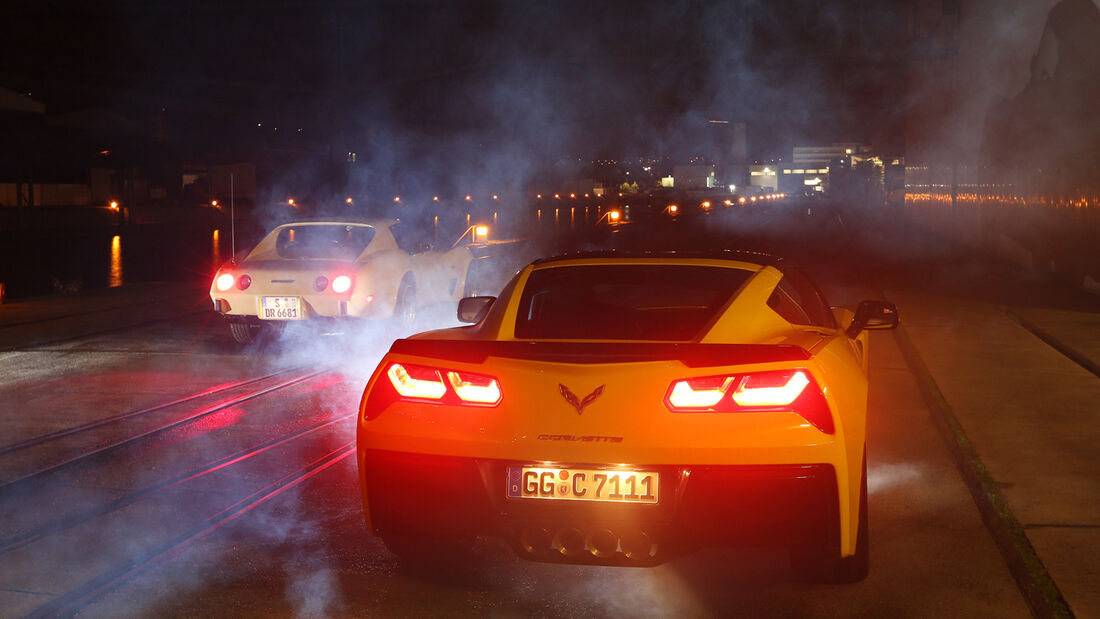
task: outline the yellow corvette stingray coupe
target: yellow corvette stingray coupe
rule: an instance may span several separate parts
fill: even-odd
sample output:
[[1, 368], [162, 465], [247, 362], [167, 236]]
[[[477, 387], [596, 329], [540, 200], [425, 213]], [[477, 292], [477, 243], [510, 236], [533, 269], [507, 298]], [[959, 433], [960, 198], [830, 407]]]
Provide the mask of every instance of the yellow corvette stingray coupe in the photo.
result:
[[448, 555], [476, 536], [501, 536], [523, 557], [538, 561], [634, 566], [653, 565], [697, 548], [725, 544], [779, 544], [789, 547], [798, 574], [818, 581], [849, 582], [864, 578], [868, 568], [866, 466], [867, 330], [897, 326], [896, 308], [881, 301], [863, 301], [856, 312], [830, 306], [803, 272], [765, 254], [727, 251], [692, 253], [621, 253], [608, 250], [539, 260], [520, 271], [497, 297], [469, 297], [459, 303], [459, 319], [476, 324], [418, 334], [395, 342], [372, 376], [362, 397], [358, 433], [358, 462], [368, 527], [396, 554], [411, 561]]
[[330, 219], [289, 223], [276, 227], [240, 261], [222, 265], [211, 283], [210, 294], [215, 310], [226, 318], [232, 335], [238, 343], [249, 343], [263, 326], [297, 321], [360, 318], [375, 319], [396, 316], [410, 322], [419, 307], [447, 301], [456, 302], [470, 289], [469, 274], [474, 258], [467, 246], [458, 246], [444, 252], [431, 251], [402, 221], [380, 219], [367, 221]]

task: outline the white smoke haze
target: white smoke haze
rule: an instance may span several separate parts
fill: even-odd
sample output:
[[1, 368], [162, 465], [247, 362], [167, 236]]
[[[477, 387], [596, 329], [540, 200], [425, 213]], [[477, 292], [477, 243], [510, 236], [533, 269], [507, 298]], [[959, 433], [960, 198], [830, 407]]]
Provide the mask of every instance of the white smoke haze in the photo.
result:
[[926, 474], [925, 468], [921, 465], [906, 463], [882, 463], [869, 465], [867, 475], [868, 493], [873, 494], [894, 489], [900, 486], [924, 483], [920, 481]]
[[[416, 66], [414, 56], [376, 43], [391, 24], [370, 14], [321, 22], [334, 48], [308, 52], [330, 59], [308, 87], [333, 93], [330, 116], [315, 121], [333, 136], [332, 152], [308, 154], [262, 185], [252, 223], [263, 232], [298, 215], [390, 215], [422, 224], [440, 216], [439, 247], [445, 248], [464, 231], [467, 211], [482, 219], [499, 210], [503, 222], [529, 218], [531, 184], [595, 156], [634, 157], [694, 152], [700, 127], [712, 119], [749, 122], [751, 139], [767, 152], [788, 153], [790, 144], [873, 139], [853, 110], [853, 98], [831, 87], [832, 77], [781, 53], [773, 57], [752, 52], [754, 44], [788, 28], [786, 22], [758, 23], [744, 17], [765, 2], [700, 3], [679, 0], [665, 3], [609, 3], [505, 2], [493, 7], [492, 18]], [[1029, 77], [1020, 73], [1041, 35], [1042, 19], [1054, 1], [975, 4], [960, 26], [985, 46], [962, 49], [958, 81], [973, 89], [938, 130], [961, 150], [976, 149], [989, 99], [1015, 93]], [[237, 520], [235, 525], [262, 542], [286, 549], [284, 597], [300, 617], [329, 616], [344, 613], [348, 603], [325, 550], [324, 529], [295, 491], [282, 499], [293, 508], [274, 512], [260, 509]], [[331, 329], [296, 323], [243, 349], [279, 367], [300, 366], [338, 371], [353, 391], [360, 390], [395, 337], [407, 335], [389, 324], [363, 322]], [[600, 569], [585, 598], [607, 600], [606, 590], [641, 590], [640, 596], [603, 602], [606, 614], [659, 615], [688, 603], [659, 598], [658, 571]], [[875, 253], [897, 257], [942, 257], [946, 246], [920, 236], [903, 243], [888, 227], [860, 221], [861, 239]], [[523, 263], [558, 249], [553, 243], [532, 242], [492, 249], [492, 295]], [[437, 36], [450, 41], [462, 25], [447, 8], [408, 23], [408, 47], [429, 47]], [[774, 212], [748, 210], [712, 220], [714, 228], [758, 240], [775, 227]], [[824, 42], [852, 36], [844, 13], [814, 3], [802, 3], [800, 20], [819, 24], [813, 35]], [[927, 472], [906, 462], [873, 466], [869, 471], [869, 492], [879, 493], [918, 482]], [[454, 306], [422, 309], [414, 331], [457, 326]], [[177, 570], [176, 591], [197, 590], [219, 577], [217, 569]], [[834, 217], [816, 219], [833, 235], [856, 234]], [[153, 606], [155, 600], [131, 600], [135, 614]], [[600, 249], [606, 242], [592, 239], [570, 249]], [[285, 205], [289, 196], [310, 207], [297, 212]], [[245, 32], [248, 41], [262, 40], [273, 33]], [[348, 76], [365, 67], [370, 69], [352, 85]], [[811, 225], [805, 228], [806, 239], [823, 231]], [[347, 152], [356, 152], [356, 163], [344, 165]], [[29, 369], [18, 380], [36, 377], [38, 369]], [[217, 565], [217, 557], [206, 556], [202, 565]], [[346, 195], [356, 199], [354, 208], [344, 205]], [[520, 225], [499, 234], [526, 232]], [[443, 62], [451, 51], [461, 60]]]

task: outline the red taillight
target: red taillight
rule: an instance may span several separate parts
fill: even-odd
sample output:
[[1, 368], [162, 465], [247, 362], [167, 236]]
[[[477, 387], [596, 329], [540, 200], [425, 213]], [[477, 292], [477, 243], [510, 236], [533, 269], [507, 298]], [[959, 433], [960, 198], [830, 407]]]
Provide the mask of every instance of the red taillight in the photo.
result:
[[495, 378], [488, 376], [461, 372], [449, 371], [447, 377], [451, 387], [460, 400], [466, 403], [493, 405], [498, 403], [502, 397], [499, 385]]
[[386, 373], [392, 386], [402, 399], [423, 400], [485, 406], [494, 406], [501, 401], [502, 395], [499, 383], [493, 376], [400, 363], [393, 363], [387, 369]]
[[789, 372], [773, 372], [747, 375], [742, 378], [732, 396], [733, 401], [740, 406], [746, 407], [759, 406], [785, 406], [791, 404], [802, 392], [810, 382], [803, 371]]
[[315, 280], [314, 285], [315, 289], [319, 292], [323, 292], [327, 287], [329, 282], [326, 276], [318, 276]]
[[234, 285], [235, 279], [234, 275], [230, 273], [222, 273], [215, 278], [215, 287], [220, 291], [224, 292], [229, 290]]
[[726, 394], [735, 377], [731, 376], [716, 376], [681, 380], [673, 382], [668, 395], [668, 401], [673, 409], [708, 409], [718, 404]]
[[339, 275], [332, 280], [332, 291], [338, 293], [343, 293], [349, 291], [352, 285], [352, 281], [350, 277], [346, 275]]
[[798, 369], [761, 372], [746, 374], [703, 377], [677, 380], [671, 384], [666, 394], [666, 406], [674, 412], [713, 412], [718, 413], [795, 411], [824, 433], [834, 433], [834, 423], [826, 401], [813, 378], [807, 371]]
[[251, 285], [252, 279], [249, 275], [243, 274], [238, 277], [237, 282], [237, 287], [242, 291], [247, 289]]
[[386, 372], [392, 385], [399, 395], [406, 398], [440, 400], [446, 393], [446, 387], [438, 370], [426, 367], [393, 363]]

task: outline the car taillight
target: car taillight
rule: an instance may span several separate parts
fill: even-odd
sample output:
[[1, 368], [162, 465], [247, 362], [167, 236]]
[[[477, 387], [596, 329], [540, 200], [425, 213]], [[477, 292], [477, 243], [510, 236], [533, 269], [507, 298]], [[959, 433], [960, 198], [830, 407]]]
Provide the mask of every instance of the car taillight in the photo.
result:
[[734, 380], [733, 376], [717, 376], [682, 380], [674, 382], [668, 396], [669, 403], [675, 408], [708, 408], [718, 404], [725, 395]]
[[326, 276], [318, 276], [315, 280], [314, 285], [315, 289], [319, 292], [323, 292], [327, 287], [329, 282]]
[[832, 417], [824, 397], [813, 378], [806, 370], [795, 369], [683, 379], [675, 381], [670, 385], [665, 398], [666, 406], [673, 412], [727, 413], [748, 412], [796, 412], [821, 431], [830, 434], [835, 431]]
[[215, 280], [215, 286], [218, 290], [223, 292], [229, 290], [234, 284], [235, 278], [233, 274], [229, 273], [224, 273], [217, 276]]
[[502, 394], [499, 383], [494, 377], [466, 372], [400, 363], [393, 363], [387, 368], [386, 375], [400, 398], [485, 406], [494, 406], [502, 400]]
[[332, 280], [332, 291], [338, 293], [343, 293], [349, 291], [352, 285], [352, 281], [350, 277], [346, 275], [339, 275]]
[[792, 373], [782, 372], [775, 372], [747, 375], [742, 378], [732, 396], [733, 401], [740, 406], [785, 406], [792, 403], [810, 382], [804, 372], [796, 371]]
[[245, 290], [251, 285], [252, 279], [249, 275], [243, 274], [238, 277], [237, 282], [237, 286], [241, 291]]
[[471, 403], [492, 405], [499, 402], [501, 398], [501, 392], [497, 380], [489, 376], [448, 371], [447, 375], [450, 386], [461, 401]]
[[439, 400], [446, 394], [446, 387], [438, 370], [420, 366], [396, 364], [391, 365], [387, 371], [387, 375], [391, 383], [400, 396], [408, 398]]

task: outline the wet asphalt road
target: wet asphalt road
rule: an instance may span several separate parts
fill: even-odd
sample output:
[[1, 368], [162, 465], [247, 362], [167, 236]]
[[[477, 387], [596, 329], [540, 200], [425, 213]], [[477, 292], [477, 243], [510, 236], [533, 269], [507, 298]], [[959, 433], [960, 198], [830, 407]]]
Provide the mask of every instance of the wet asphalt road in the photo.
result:
[[[270, 384], [258, 383], [181, 404], [160, 421], [223, 406], [194, 422], [58, 472], [0, 489], [0, 616], [22, 616], [42, 611], [89, 616], [747, 616], [1029, 616], [1029, 610], [994, 543], [921, 396], [920, 385], [890, 332], [873, 334], [868, 448], [872, 574], [862, 583], [842, 586], [807, 585], [794, 581], [785, 550], [769, 548], [713, 549], [653, 568], [614, 568], [548, 565], [522, 561], [498, 540], [480, 539], [469, 562], [432, 572], [409, 572], [364, 529], [354, 458], [339, 450], [355, 439], [352, 419], [365, 381], [394, 334], [368, 329], [353, 336], [290, 332], [243, 349], [232, 344], [221, 322], [202, 311], [178, 319], [3, 354], [23, 368], [17, 377], [0, 380], [0, 397], [23, 413], [18, 423], [5, 420], [12, 443], [86, 421], [152, 407], [277, 372], [271, 384], [321, 371], [297, 383], [238, 403], [237, 397]], [[884, 284], [917, 295], [956, 289], [979, 298], [1046, 298], [1051, 305], [1073, 305], [1077, 298], [1049, 283], [1024, 281], [964, 254], [945, 252], [923, 239], [899, 243], [895, 231], [847, 231], [833, 220], [789, 214], [779, 218], [728, 222], [720, 230], [697, 228], [686, 236], [716, 244], [758, 245], [796, 255], [818, 277], [832, 303], [848, 305], [879, 295]], [[37, 466], [23, 452], [0, 455], [6, 480]], [[26, 542], [27, 532], [67, 518], [74, 524]], [[513, 262], [548, 249], [527, 247], [502, 260], [502, 278]], [[625, 229], [612, 244], [653, 243], [653, 230], [633, 239]], [[455, 324], [444, 311], [421, 317], [425, 327]], [[110, 500], [123, 503], [82, 523], [77, 521]], [[269, 491], [271, 496], [236, 513], [225, 510]], [[305, 431], [309, 433], [251, 456], [256, 448]], [[305, 478], [285, 479], [310, 463], [321, 463]], [[574, 237], [571, 247], [610, 241]], [[82, 593], [63, 606], [50, 606], [74, 590]], [[47, 451], [37, 455], [44, 464], [61, 457]], [[226, 463], [235, 454], [247, 454], [243, 461]], [[200, 469], [200, 477], [177, 481]]]

